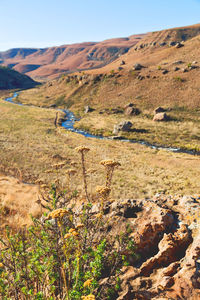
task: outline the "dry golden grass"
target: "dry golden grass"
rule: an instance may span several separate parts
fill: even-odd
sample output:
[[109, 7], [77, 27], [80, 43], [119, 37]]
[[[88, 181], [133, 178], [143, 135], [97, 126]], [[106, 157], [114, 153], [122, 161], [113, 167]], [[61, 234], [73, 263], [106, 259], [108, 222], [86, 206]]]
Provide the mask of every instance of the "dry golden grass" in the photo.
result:
[[4, 176], [0, 176], [0, 216], [1, 214], [0, 223], [0, 229], [5, 223], [14, 228], [20, 227], [25, 224], [30, 225], [31, 221], [30, 214], [34, 217], [38, 217], [41, 213], [41, 206], [37, 202], [40, 197], [39, 188], [38, 186], [34, 185], [21, 183], [18, 179], [12, 177]]
[[[131, 132], [121, 132], [120, 135], [126, 138], [135, 140], [140, 141], [145, 141], [154, 144], [166, 146], [171, 147], [183, 148], [184, 149], [200, 151], [200, 134], [199, 136], [200, 128], [200, 122], [196, 121], [189, 120], [162, 122], [155, 122], [143, 115], [141, 116], [125, 116], [122, 114], [114, 114], [110, 115], [106, 114], [100, 115], [94, 112], [82, 117], [80, 121], [76, 122], [75, 127], [79, 129], [83, 129], [97, 135], [112, 136], [113, 132], [114, 125], [122, 121], [126, 120], [131, 121], [133, 125]], [[182, 112], [182, 117], [187, 117], [188, 113]], [[170, 115], [172, 116], [175, 114], [171, 111]]]
[[[2, 172], [13, 175], [22, 174], [22, 180], [26, 182], [36, 182], [49, 185], [55, 182], [57, 182], [63, 190], [68, 186], [68, 180], [67, 171], [71, 168], [76, 168], [79, 173], [71, 178], [71, 190], [77, 190], [81, 195], [82, 187], [82, 182], [81, 175], [79, 170], [81, 165], [75, 149], [78, 145], [85, 145], [89, 146], [91, 150], [86, 156], [86, 169], [93, 167], [95, 171], [88, 174], [89, 184], [88, 190], [90, 194], [94, 190], [96, 185], [105, 185], [105, 171], [103, 167], [98, 164], [101, 160], [110, 158], [120, 162], [122, 166], [116, 170], [113, 180], [112, 197], [118, 199], [118, 198], [139, 197], [151, 197], [157, 192], [164, 192], [168, 194], [199, 194], [200, 166], [200, 158], [197, 156], [192, 156], [184, 154], [177, 154], [164, 151], [157, 151], [138, 144], [131, 144], [119, 141], [112, 141], [92, 139], [70, 132], [65, 131], [63, 128], [54, 128], [55, 111], [51, 110], [38, 108], [17, 106], [1, 101], [0, 106], [1, 113], [0, 118], [0, 137], [1, 143], [0, 156], [1, 158], [0, 163]], [[59, 165], [60, 161], [64, 164]]]

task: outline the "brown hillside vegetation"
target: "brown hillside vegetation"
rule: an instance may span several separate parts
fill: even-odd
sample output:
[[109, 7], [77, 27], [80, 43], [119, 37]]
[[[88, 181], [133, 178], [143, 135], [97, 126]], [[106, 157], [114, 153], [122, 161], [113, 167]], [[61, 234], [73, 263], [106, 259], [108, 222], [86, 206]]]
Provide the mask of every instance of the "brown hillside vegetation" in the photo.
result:
[[[27, 49], [23, 48], [13, 49], [0, 53], [0, 60], [1, 64], [11, 67], [18, 71], [26, 74], [32, 77], [40, 79], [44, 79], [45, 77], [52, 78], [58, 77], [61, 74], [68, 72], [73, 72], [79, 70], [83, 70], [99, 68], [106, 65], [115, 60], [123, 54], [128, 52], [128, 56], [131, 60], [131, 53], [135, 51], [135, 48], [142, 50], [148, 47], [158, 48], [169, 44], [188, 40], [200, 34], [200, 24], [191, 26], [176, 28], [144, 34], [135, 35], [125, 38], [121, 38], [111, 39], [100, 42], [90, 42], [78, 44], [66, 45], [41, 49]], [[136, 55], [134, 57], [139, 59], [141, 57]], [[153, 62], [152, 57], [150, 62]]]
[[142, 39], [144, 35], [134, 35], [127, 38], [119, 38], [107, 40], [98, 43], [94, 42], [83, 43], [79, 44], [65, 45], [57, 47], [53, 47], [42, 49], [13, 49], [0, 53], [0, 59], [2, 64], [9, 66], [20, 72], [25, 73], [32, 77], [42, 78], [52, 76], [57, 76], [65, 72], [71, 72], [77, 70], [95, 68], [100, 67], [110, 62], [126, 52], [141, 39]]
[[[126, 54], [101, 69], [82, 72], [71, 75], [62, 76], [60, 79], [49, 82], [38, 88], [20, 93], [19, 100], [24, 103], [31, 103], [35, 105], [48, 106], [53, 104], [59, 107], [69, 108], [82, 118], [76, 126], [96, 134], [111, 136], [113, 135], [113, 126], [119, 122], [127, 119], [133, 123], [133, 129], [131, 133], [122, 133], [126, 138], [139, 140], [143, 140], [163, 145], [167, 145], [200, 151], [200, 146], [199, 142], [200, 138], [199, 134], [200, 126], [199, 112], [200, 106], [199, 94], [200, 60], [200, 36], [197, 36], [185, 42], [183, 47], [179, 48], [175, 46], [150, 46], [137, 50], [132, 49]], [[158, 106], [162, 106], [170, 117], [170, 121], [157, 123], [153, 121], [154, 111]], [[124, 108], [128, 103], [132, 103], [141, 113], [137, 116], [131, 115], [127, 117], [124, 113]], [[88, 114], [84, 114], [84, 108], [87, 104], [95, 110]], [[143, 66], [140, 71], [134, 69], [135, 63], [139, 63]]]
[[[56, 76], [69, 69], [74, 74], [63, 74], [57, 79], [52, 79], [37, 87], [19, 92], [14, 104], [2, 100], [10, 91], [0, 91], [0, 292], [1, 299], [33, 299], [37, 297], [47, 299], [73, 299], [113, 300], [154, 299], [195, 300], [200, 298], [200, 214], [199, 210], [200, 152], [200, 24], [151, 33], [141, 36], [110, 40], [99, 43], [87, 43], [42, 49], [12, 49], [0, 55], [3, 61], [35, 76]], [[60, 109], [69, 109], [78, 117], [73, 127], [101, 136], [110, 137], [105, 139], [91, 138], [63, 128], [64, 121], [69, 122], [68, 113]], [[16, 105], [17, 101], [26, 105]]]

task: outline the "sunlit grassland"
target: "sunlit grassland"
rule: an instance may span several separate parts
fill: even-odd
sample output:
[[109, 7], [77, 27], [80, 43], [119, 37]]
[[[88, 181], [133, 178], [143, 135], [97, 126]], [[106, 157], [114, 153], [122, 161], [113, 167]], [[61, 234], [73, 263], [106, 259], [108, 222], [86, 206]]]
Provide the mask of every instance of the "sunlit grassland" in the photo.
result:
[[[200, 167], [200, 158], [197, 156], [192, 156], [184, 154], [177, 154], [165, 151], [157, 151], [138, 144], [131, 144], [119, 141], [109, 141], [86, 138], [78, 134], [66, 131], [62, 128], [55, 128], [54, 124], [55, 114], [54, 110], [29, 107], [24, 107], [11, 104], [0, 101], [0, 140], [1, 144], [0, 153], [1, 160], [0, 160], [2, 172], [15, 175], [21, 172], [24, 181], [31, 182], [38, 181], [45, 184], [51, 184], [57, 180], [64, 189], [67, 183], [66, 171], [70, 168], [80, 168], [74, 148], [79, 145], [87, 145], [92, 149], [88, 155], [87, 168], [93, 169], [92, 176], [88, 175], [91, 180], [91, 187], [96, 182], [103, 185], [104, 177], [104, 170], [98, 163], [103, 159], [110, 158], [115, 159], [121, 163], [121, 167], [117, 169], [113, 181], [113, 197], [117, 198], [128, 197], [149, 197], [158, 192], [165, 192], [168, 194], [192, 194], [199, 193]], [[81, 190], [82, 184], [78, 175], [72, 179], [72, 184], [76, 189]], [[64, 162], [64, 166], [58, 170], [55, 166], [59, 162]]]
[[[75, 124], [75, 127], [79, 129], [83, 129], [97, 135], [112, 136], [113, 132], [114, 125], [122, 121], [127, 120], [132, 122], [133, 126], [131, 132], [120, 132], [120, 135], [126, 138], [131, 139], [138, 141], [145, 141], [152, 144], [163, 145], [163, 146], [174, 147], [191, 150], [200, 151], [200, 121], [193, 122], [192, 120], [188, 119], [184, 121], [179, 121], [173, 120], [166, 122], [153, 122], [153, 115], [150, 120], [146, 115], [140, 116], [125, 116], [122, 114], [108, 115], [106, 114], [100, 115], [94, 112], [81, 117], [83, 118]], [[185, 118], [187, 117], [185, 113]]]

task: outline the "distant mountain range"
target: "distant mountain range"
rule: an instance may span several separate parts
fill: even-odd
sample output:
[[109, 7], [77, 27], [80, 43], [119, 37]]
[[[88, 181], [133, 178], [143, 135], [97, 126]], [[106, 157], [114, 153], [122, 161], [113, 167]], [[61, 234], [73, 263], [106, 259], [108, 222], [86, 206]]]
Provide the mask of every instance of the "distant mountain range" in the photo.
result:
[[40, 49], [28, 48], [17, 48], [2, 52], [0, 52], [0, 64], [8, 67], [39, 80], [46, 78], [55, 78], [64, 73], [68, 73], [85, 70], [101, 68], [107, 65], [111, 64], [125, 54], [133, 52], [136, 47], [142, 49], [155, 43], [158, 48], [169, 44], [169, 43], [185, 41], [194, 37], [200, 34], [200, 24], [196, 25], [170, 29], [142, 34], [135, 35], [125, 38], [121, 38], [111, 39], [100, 42], [88, 42], [77, 44], [59, 46]]
[[53, 47], [41, 49], [17, 48], [2, 52], [0, 52], [0, 64], [4, 65], [35, 78], [40, 78], [57, 76], [63, 73], [81, 70], [97, 68], [101, 67], [111, 62], [126, 52], [145, 36], [141, 34], [142, 35], [135, 35], [125, 38], [112, 39], [101, 42], [91, 42]]

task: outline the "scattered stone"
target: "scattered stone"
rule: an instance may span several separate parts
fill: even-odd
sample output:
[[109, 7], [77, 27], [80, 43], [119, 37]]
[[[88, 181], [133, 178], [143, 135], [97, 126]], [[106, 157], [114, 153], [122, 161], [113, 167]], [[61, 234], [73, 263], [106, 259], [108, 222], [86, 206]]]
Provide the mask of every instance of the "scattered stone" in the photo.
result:
[[164, 75], [168, 73], [169, 71], [165, 69], [165, 70], [162, 71], [162, 75], [163, 73]]
[[94, 109], [89, 106], [85, 106], [84, 111], [84, 113], [88, 113], [93, 111]]
[[140, 110], [139, 109], [132, 106], [133, 107], [127, 107], [124, 112], [125, 115], [139, 115], [140, 114]]
[[118, 71], [119, 71], [123, 70], [123, 67], [118, 67]]
[[129, 103], [125, 105], [124, 109], [125, 109], [129, 107], [133, 107], [135, 105], [133, 103]]
[[173, 64], [179, 64], [177, 65], [182, 64], [183, 64], [183, 61], [179, 60], [178, 61], [174, 61]]
[[153, 121], [159, 122], [160, 121], [168, 121], [169, 119], [169, 118], [165, 112], [160, 113], [155, 114], [155, 117], [154, 115]]
[[187, 72], [189, 71], [185, 68], [182, 68], [181, 71], [185, 73], [186, 72]]
[[166, 45], [166, 42], [163, 42], [158, 44], [160, 45], [158, 46], [162, 47]]
[[111, 139], [114, 140], [120, 140], [124, 138], [121, 136], [112, 136]]
[[167, 110], [162, 107], [158, 107], [154, 110], [154, 114], [162, 113], [163, 112], [167, 112], [165, 111]]
[[190, 70], [196, 69], [198, 67], [194, 65], [191, 65], [187, 68]]
[[120, 132], [118, 131], [124, 131], [128, 132], [130, 131], [133, 124], [129, 121], [123, 121], [118, 124], [114, 125], [114, 127], [113, 134], [116, 135]]
[[134, 70], [138, 70], [137, 71], [142, 69], [143, 67], [140, 63], [136, 63], [134, 66]]
[[177, 71], [181, 69], [177, 67], [174, 67], [173, 71]]
[[175, 48], [180, 48], [184, 46], [184, 44], [179, 42], [177, 44], [176, 42]]
[[175, 46], [176, 44], [176, 42], [173, 41], [169, 42], [168, 46], [169, 44], [170, 48], [171, 46]]
[[52, 104], [48, 107], [51, 108], [56, 108], [56, 104]]
[[123, 59], [120, 64], [121, 65], [125, 65], [125, 61]]
[[136, 78], [139, 80], [143, 80], [145, 77], [141, 75], [140, 75]]

